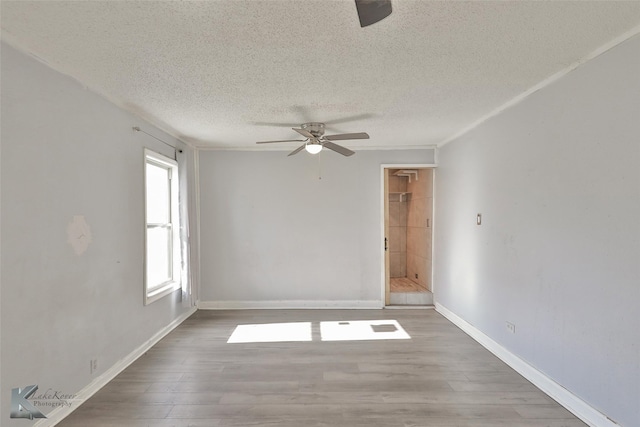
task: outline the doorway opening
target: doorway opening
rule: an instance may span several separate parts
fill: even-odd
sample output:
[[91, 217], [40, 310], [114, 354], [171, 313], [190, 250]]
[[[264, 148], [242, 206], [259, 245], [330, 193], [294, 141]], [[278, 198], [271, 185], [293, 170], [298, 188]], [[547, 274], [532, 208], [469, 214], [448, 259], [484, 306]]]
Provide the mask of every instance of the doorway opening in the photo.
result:
[[428, 306], [433, 304], [432, 269], [433, 187], [433, 168], [401, 165], [384, 167], [384, 215], [385, 261], [384, 295], [386, 306]]

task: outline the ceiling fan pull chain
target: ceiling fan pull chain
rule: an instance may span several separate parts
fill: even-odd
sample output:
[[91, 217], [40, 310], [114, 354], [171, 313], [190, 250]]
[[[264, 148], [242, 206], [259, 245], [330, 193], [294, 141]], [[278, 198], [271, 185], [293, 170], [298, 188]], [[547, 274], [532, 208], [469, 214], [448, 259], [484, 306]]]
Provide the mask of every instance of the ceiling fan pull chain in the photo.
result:
[[318, 179], [320, 180], [322, 179], [321, 174], [321, 152], [319, 152], [317, 156], [318, 158]]

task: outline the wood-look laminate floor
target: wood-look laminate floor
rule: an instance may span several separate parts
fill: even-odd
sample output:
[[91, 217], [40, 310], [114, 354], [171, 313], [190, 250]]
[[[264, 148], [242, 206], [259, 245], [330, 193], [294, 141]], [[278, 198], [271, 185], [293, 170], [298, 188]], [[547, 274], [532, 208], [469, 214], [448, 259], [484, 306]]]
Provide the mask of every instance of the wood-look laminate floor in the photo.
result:
[[[433, 310], [248, 310], [244, 311], [198, 311], [58, 425], [65, 427], [167, 426], [186, 427], [230, 426], [335, 427], [420, 427], [585, 427], [583, 423]], [[318, 322], [368, 320], [396, 319], [411, 339], [323, 341], [328, 335]], [[312, 341], [226, 343], [237, 325], [283, 323], [292, 322], [296, 331], [312, 331], [296, 337]], [[397, 328], [387, 325], [374, 328], [381, 337]], [[261, 331], [257, 339], [268, 337]]]

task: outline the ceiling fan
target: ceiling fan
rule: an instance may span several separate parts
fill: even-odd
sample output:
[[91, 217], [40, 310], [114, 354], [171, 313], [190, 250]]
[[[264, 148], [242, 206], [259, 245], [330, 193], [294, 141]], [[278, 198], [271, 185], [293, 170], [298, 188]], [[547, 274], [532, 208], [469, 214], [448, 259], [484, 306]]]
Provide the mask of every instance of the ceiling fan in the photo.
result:
[[328, 135], [324, 135], [325, 129], [325, 124], [317, 122], [304, 123], [298, 128], [291, 128], [306, 138], [305, 140], [287, 140], [265, 141], [256, 142], [259, 144], [288, 142], [303, 142], [303, 144], [295, 150], [291, 152], [288, 156], [295, 155], [304, 149], [311, 154], [317, 154], [324, 148], [329, 149], [345, 156], [350, 156], [356, 153], [345, 147], [334, 143], [334, 141], [361, 139], [369, 139], [369, 135], [365, 132]]
[[355, 0], [358, 15], [361, 27], [365, 27], [376, 23], [390, 15], [392, 12], [391, 0]]

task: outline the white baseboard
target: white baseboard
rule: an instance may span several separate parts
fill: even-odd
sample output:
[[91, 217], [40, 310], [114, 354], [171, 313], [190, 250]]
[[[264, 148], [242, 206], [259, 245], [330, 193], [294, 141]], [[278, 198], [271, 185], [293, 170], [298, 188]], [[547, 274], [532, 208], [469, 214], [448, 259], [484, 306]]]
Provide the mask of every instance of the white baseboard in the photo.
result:
[[543, 373], [498, 343], [442, 305], [436, 302], [435, 309], [446, 318], [524, 377], [553, 399], [591, 427], [621, 427], [603, 414]]
[[242, 309], [380, 309], [384, 307], [383, 301], [378, 300], [272, 300], [268, 301], [198, 301], [198, 309], [213, 310]]
[[192, 307], [154, 335], [149, 339], [129, 354], [119, 361], [77, 393], [72, 405], [70, 406], [59, 406], [47, 414], [47, 418], [40, 420], [32, 425], [35, 427], [45, 427], [54, 426], [68, 416], [79, 406], [113, 379], [131, 364], [190, 316], [197, 311], [197, 307]]

